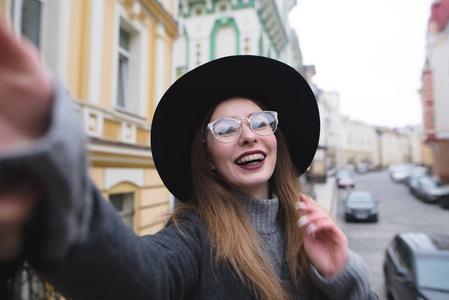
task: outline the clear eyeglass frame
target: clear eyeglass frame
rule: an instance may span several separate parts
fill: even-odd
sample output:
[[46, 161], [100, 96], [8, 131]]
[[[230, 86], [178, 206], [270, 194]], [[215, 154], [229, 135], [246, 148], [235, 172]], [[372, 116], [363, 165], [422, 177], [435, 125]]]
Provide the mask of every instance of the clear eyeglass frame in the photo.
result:
[[[274, 134], [277, 129], [279, 123], [278, 118], [278, 113], [275, 111], [259, 111], [261, 112], [256, 112], [252, 114], [247, 118], [236, 119], [228, 117], [229, 118], [221, 118], [209, 123], [206, 128], [211, 132], [215, 139], [222, 143], [232, 143], [239, 139], [241, 135], [242, 130], [242, 126], [241, 124], [242, 120], [247, 120], [249, 124], [250, 129], [255, 133], [260, 136], [268, 136]], [[223, 122], [228, 121], [235, 122], [238, 126], [238, 130], [228, 135], [228, 138], [232, 137], [232, 139], [221, 140], [219, 136], [215, 132], [214, 128], [219, 122]], [[271, 131], [267, 134], [265, 134], [261, 131], [256, 130], [251, 122], [252, 118], [256, 116], [262, 116], [270, 116], [273, 118], [273, 122], [268, 125], [271, 127]], [[271, 124], [274, 123], [274, 125]]]

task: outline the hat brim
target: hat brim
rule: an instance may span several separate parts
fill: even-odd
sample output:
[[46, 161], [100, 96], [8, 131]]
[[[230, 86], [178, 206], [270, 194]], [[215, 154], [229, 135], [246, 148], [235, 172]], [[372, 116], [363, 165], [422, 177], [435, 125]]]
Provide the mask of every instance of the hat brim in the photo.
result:
[[203, 64], [182, 76], [168, 89], [159, 102], [154, 115], [151, 132], [151, 147], [155, 166], [163, 182], [170, 192], [179, 200], [185, 202], [189, 200], [192, 192], [190, 165], [191, 144], [195, 133], [207, 113], [220, 101], [236, 96], [245, 97], [256, 100], [264, 105], [266, 109], [277, 111], [279, 115], [279, 127], [285, 136], [292, 160], [299, 174], [304, 173], [311, 164], [318, 145], [320, 130], [319, 112], [314, 94], [305, 79], [293, 68], [277, 60], [259, 56], [242, 56], [225, 57]]

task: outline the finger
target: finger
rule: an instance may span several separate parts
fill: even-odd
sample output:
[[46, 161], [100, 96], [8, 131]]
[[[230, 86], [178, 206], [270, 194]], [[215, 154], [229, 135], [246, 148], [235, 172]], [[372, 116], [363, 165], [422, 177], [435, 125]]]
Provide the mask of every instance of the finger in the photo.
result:
[[314, 238], [316, 237], [314, 235], [317, 228], [317, 225], [313, 222], [310, 220], [308, 215], [304, 215], [300, 217], [297, 222], [298, 225], [302, 231], [303, 235], [306, 236], [312, 235], [313, 239]]
[[314, 201], [310, 199], [306, 196], [303, 194], [301, 194], [300, 199], [300, 201], [296, 203], [296, 209], [302, 212], [307, 213], [308, 213], [315, 210], [320, 210], [321, 208], [315, 204], [314, 205]]
[[11, 58], [16, 56], [18, 47], [20, 43], [12, 28], [8, 22], [4, 18], [0, 17], [0, 43], [2, 46], [0, 50], [2, 61], [5, 62], [11, 61]]
[[302, 230], [304, 235], [309, 235], [313, 234], [314, 239], [317, 234], [320, 234], [322, 237], [324, 233], [330, 239], [334, 239], [334, 237], [338, 239], [340, 235], [338, 231], [340, 231], [339, 227], [336, 224], [329, 215], [319, 210], [309, 214], [301, 216], [298, 220], [298, 225]]

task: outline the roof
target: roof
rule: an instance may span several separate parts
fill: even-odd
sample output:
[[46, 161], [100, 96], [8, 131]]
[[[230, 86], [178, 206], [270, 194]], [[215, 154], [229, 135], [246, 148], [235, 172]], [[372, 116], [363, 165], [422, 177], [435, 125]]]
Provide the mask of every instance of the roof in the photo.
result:
[[349, 196], [360, 197], [368, 197], [373, 195], [370, 192], [366, 191], [354, 191], [352, 192], [351, 192]]
[[403, 232], [398, 234], [406, 243], [418, 253], [422, 253], [423, 254], [439, 252], [449, 255], [449, 234], [444, 233], [428, 232]]

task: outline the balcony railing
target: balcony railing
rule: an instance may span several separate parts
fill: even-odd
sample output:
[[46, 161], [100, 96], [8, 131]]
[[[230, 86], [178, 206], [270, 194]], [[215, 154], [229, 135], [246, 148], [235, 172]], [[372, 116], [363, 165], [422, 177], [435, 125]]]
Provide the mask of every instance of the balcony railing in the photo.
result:
[[15, 277], [10, 280], [7, 284], [7, 295], [1, 297], [8, 297], [3, 300], [67, 300], [63, 296], [56, 291], [51, 285], [41, 279], [39, 275], [26, 263], [25, 263], [17, 273]]

